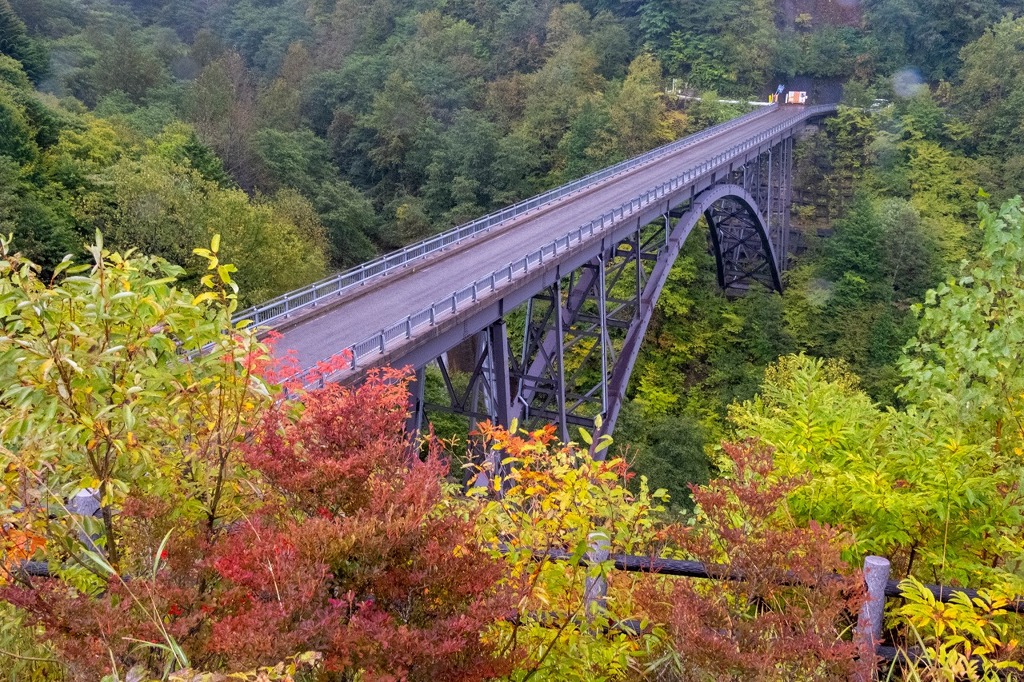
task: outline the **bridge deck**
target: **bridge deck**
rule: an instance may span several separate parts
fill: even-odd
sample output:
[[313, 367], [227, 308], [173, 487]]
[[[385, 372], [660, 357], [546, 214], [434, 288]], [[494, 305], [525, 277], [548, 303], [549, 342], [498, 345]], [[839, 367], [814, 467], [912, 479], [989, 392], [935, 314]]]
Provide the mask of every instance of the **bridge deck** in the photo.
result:
[[436, 254], [340, 298], [338, 303], [284, 325], [274, 353], [279, 356], [291, 351], [303, 369], [329, 358], [400, 320], [450, 296], [452, 292], [500, 268], [609, 210], [631, 200], [657, 185], [718, 154], [781, 123], [805, 118], [803, 107], [780, 107], [683, 149], [535, 210], [445, 252]]

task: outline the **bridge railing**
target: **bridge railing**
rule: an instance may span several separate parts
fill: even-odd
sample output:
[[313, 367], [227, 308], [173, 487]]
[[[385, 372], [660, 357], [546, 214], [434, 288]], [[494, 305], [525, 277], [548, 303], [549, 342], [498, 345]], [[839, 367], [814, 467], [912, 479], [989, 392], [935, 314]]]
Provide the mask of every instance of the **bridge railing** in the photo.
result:
[[767, 107], [749, 113], [604, 169], [508, 207], [385, 255], [296, 290], [284, 294], [236, 314], [233, 321], [250, 320], [253, 325], [267, 327], [297, 312], [310, 308], [363, 284], [368, 280], [406, 266], [411, 263], [544, 205], [572, 194], [615, 175], [634, 168], [655, 159], [691, 146], [709, 137], [764, 114], [772, 109]]
[[[544, 262], [577, 245], [638, 209], [683, 187], [741, 153], [764, 142], [793, 125], [792, 120], [780, 124], [724, 151], [618, 207], [611, 210], [557, 239], [454, 292], [449, 296], [359, 342], [342, 351], [349, 358], [350, 368], [323, 374], [313, 367], [292, 378], [308, 388], [320, 386], [335, 379], [342, 373], [358, 367], [360, 361], [372, 356], [384, 353], [390, 342], [399, 339], [409, 339], [417, 329], [426, 325], [432, 326], [439, 320], [455, 314], [467, 302], [473, 303], [483, 294], [489, 294], [502, 286], [513, 281], [517, 274], [526, 274], [532, 269], [543, 266]], [[833, 105], [821, 105], [803, 110], [804, 118], [835, 109]]]

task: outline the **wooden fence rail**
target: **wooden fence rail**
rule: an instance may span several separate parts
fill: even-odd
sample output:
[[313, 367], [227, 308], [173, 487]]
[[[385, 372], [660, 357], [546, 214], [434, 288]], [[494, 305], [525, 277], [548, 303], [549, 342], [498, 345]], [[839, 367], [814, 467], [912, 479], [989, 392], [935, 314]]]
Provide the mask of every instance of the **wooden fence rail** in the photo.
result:
[[[899, 649], [883, 646], [881, 639], [886, 598], [901, 598], [900, 581], [890, 579], [891, 565], [885, 557], [869, 556], [865, 560], [863, 570], [867, 599], [859, 612], [853, 638], [860, 651], [873, 651], [882, 658], [890, 661], [900, 655]], [[710, 565], [695, 561], [666, 559], [634, 555], [605, 555], [595, 558], [593, 548], [577, 561], [580, 565], [587, 566], [611, 560], [615, 570], [659, 574], [664, 576], [734, 581], [743, 581], [747, 578], [742, 573], [723, 566]], [[979, 594], [975, 589], [929, 584], [923, 585], [939, 602], [948, 603], [959, 594], [973, 600]], [[588, 580], [585, 596], [586, 613], [591, 613], [591, 604], [599, 599], [601, 605], [608, 589], [602, 578]], [[551, 550], [537, 555], [537, 560], [570, 561], [574, 555], [562, 550]], [[999, 610], [1024, 614], [1024, 596], [1019, 596]], [[869, 682], [876, 678], [874, 669], [864, 669], [854, 676], [854, 682]], [[790, 574], [779, 583], [785, 586], [814, 586]], [[632, 621], [627, 621], [625, 630], [639, 632]]]
[[[743, 573], [728, 570], [724, 567], [705, 564], [701, 562], [655, 558], [639, 555], [616, 555], [609, 555], [609, 559], [614, 560], [614, 569], [629, 572], [659, 573], [668, 576], [697, 578], [717, 580], [745, 581]], [[945, 603], [951, 601], [956, 594], [962, 594], [972, 599], [978, 596], [977, 590], [959, 587], [926, 584], [923, 586], [932, 593], [937, 601]], [[899, 586], [901, 581], [888, 579], [888, 568], [881, 593], [887, 598], [903, 596]], [[1015, 600], [1001, 609], [1024, 614], [1024, 596], [1018, 596]], [[546, 554], [548, 558], [555, 560], [570, 560], [572, 555], [561, 550], [553, 550]], [[868, 557], [865, 561], [864, 571], [867, 576], [869, 564], [874, 560], [885, 562], [886, 567], [889, 562], [882, 557]], [[783, 585], [798, 585], [802, 584], [795, 576], [783, 581]], [[581, 565], [589, 565], [585, 555], [580, 561]]]
[[[696, 561], [668, 559], [639, 555], [609, 554], [607, 547], [607, 539], [599, 534], [591, 534], [589, 551], [575, 560], [582, 566], [598, 565], [610, 560], [615, 570], [678, 577], [742, 582], [747, 579], [743, 573], [724, 566], [711, 565]], [[883, 557], [869, 556], [865, 559], [863, 570], [867, 599], [859, 612], [853, 638], [861, 651], [873, 651], [890, 660], [899, 654], [897, 650], [882, 645], [881, 638], [886, 598], [901, 597], [900, 581], [890, 579], [890, 562]], [[604, 608], [608, 585], [602, 576], [587, 579], [585, 591], [585, 612], [591, 614], [595, 607]], [[974, 600], [978, 593], [975, 589], [925, 584], [937, 601], [945, 603], [960, 594]], [[24, 560], [14, 571], [25, 577], [47, 577], [52, 575], [48, 563]], [[573, 561], [574, 555], [563, 550], [555, 549], [534, 555], [536, 560]], [[779, 584], [785, 586], [815, 586], [791, 574], [785, 574]], [[999, 610], [1024, 613], [1024, 596], [1019, 596]], [[627, 621], [616, 625], [628, 632], [639, 635], [639, 623]], [[855, 682], [868, 682], [873, 679], [873, 671], [866, 671], [855, 677]], [[825, 578], [839, 580], [839, 574]]]

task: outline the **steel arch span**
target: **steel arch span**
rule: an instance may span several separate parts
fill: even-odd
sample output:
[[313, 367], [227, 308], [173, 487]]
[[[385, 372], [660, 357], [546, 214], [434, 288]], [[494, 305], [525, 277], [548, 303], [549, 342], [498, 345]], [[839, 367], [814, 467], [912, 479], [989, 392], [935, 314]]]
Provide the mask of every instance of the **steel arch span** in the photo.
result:
[[595, 417], [601, 415], [600, 433], [611, 433], [624, 402], [629, 380], [658, 300], [682, 248], [702, 218], [707, 219], [709, 245], [715, 257], [718, 283], [727, 292], [744, 293], [752, 283], [782, 293], [782, 259], [773, 241], [770, 224], [751, 193], [741, 185], [725, 181], [683, 201], [647, 225], [638, 225], [632, 232], [579, 267], [559, 278], [526, 301], [523, 339], [511, 339], [504, 316], [472, 339], [468, 386], [456, 391], [455, 373], [446, 354], [436, 362], [450, 399], [447, 405], [430, 405], [434, 409], [458, 412], [474, 421], [488, 419], [496, 423], [553, 422], [560, 426], [562, 440], [570, 440], [570, 426], [595, 427]]
[[[602, 415], [602, 432], [611, 433], [625, 398], [628, 383], [656, 305], [682, 247], [702, 217], [706, 218], [720, 286], [728, 292], [745, 291], [750, 282], [758, 282], [781, 293], [780, 263], [771, 242], [767, 224], [751, 194], [738, 184], [716, 184], [663, 216], [660, 221], [638, 228], [635, 233], [527, 303], [527, 323], [518, 363], [511, 362], [513, 404], [509, 415], [520, 420], [534, 418], [559, 423], [563, 438], [569, 438], [569, 424], [593, 427], [594, 415]], [[560, 315], [555, 315], [553, 301], [561, 301]]]
[[785, 264], [773, 244], [768, 225], [759, 210], [753, 197], [742, 187], [732, 184], [715, 186], [702, 194], [702, 214], [707, 220], [712, 251], [715, 256], [718, 284], [725, 291], [746, 289], [751, 281], [756, 281], [780, 293], [783, 289], [781, 272]]

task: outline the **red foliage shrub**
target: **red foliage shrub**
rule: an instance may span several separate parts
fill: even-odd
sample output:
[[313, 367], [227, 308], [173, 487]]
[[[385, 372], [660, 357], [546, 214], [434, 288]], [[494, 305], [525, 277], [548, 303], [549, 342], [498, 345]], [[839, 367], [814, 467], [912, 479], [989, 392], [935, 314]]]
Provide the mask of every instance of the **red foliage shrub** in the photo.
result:
[[[412, 447], [404, 428], [408, 412], [407, 376], [388, 369], [355, 391], [333, 384], [309, 394], [304, 402], [304, 412], [298, 420], [293, 420], [284, 409], [274, 409], [267, 415], [246, 454], [246, 460], [264, 475], [274, 487], [288, 495], [288, 504], [311, 515], [352, 514], [384, 503], [399, 507], [426, 503], [428, 499], [438, 500], [440, 482], [447, 469], [434, 450], [424, 463], [411, 456]], [[407, 496], [401, 500], [390, 497], [389, 492]]]
[[[786, 495], [800, 482], [774, 476], [772, 451], [749, 441], [738, 445], [724, 444], [725, 453], [735, 465], [733, 475], [690, 490], [700, 514], [696, 525], [668, 529], [669, 540], [687, 557], [712, 567], [719, 580], [666, 579], [646, 582], [635, 595], [655, 622], [665, 623], [675, 655], [673, 678], [704, 679], [781, 680], [845, 679], [855, 664], [856, 648], [844, 633], [860, 607], [863, 589], [859, 575], [853, 575], [840, 553], [848, 541], [836, 529], [812, 523], [808, 528], [796, 527], [784, 512]], [[742, 576], [742, 580], [729, 580], [726, 576]]]
[[155, 626], [138, 617], [137, 607], [120, 583], [112, 582], [101, 600], [78, 592], [56, 579], [33, 580], [31, 588], [6, 586], [0, 590], [0, 598], [24, 610], [32, 623], [43, 627], [52, 646], [60, 655], [60, 660], [66, 665], [68, 676], [73, 680], [98, 680], [109, 671], [111, 655], [126, 667], [145, 660], [154, 652], [140, 649], [131, 639], [159, 642], [160, 634]]
[[[365, 679], [450, 680], [485, 679], [505, 672], [510, 665], [480, 640], [484, 628], [511, 609], [508, 597], [497, 591], [502, 565], [474, 546], [469, 511], [442, 487], [447, 466], [434, 446], [421, 461], [404, 431], [407, 407], [406, 377], [396, 372], [383, 372], [354, 390], [334, 385], [305, 395], [302, 415], [293, 418], [285, 405], [270, 412], [246, 449], [246, 460], [263, 478], [266, 504], [210, 536], [201, 527], [174, 530], [164, 562], [154, 578], [140, 574], [125, 583], [113, 579], [100, 597], [88, 597], [53, 579], [3, 589], [0, 597], [21, 606], [45, 630], [62, 657], [71, 662], [73, 678], [93, 680], [108, 670], [111, 653], [124, 669], [139, 662], [153, 669], [160, 650], [138, 646], [127, 638], [162, 643], [159, 621], [182, 647], [194, 668], [249, 670], [309, 649], [323, 652], [326, 672], [341, 677], [362, 669]], [[135, 498], [122, 509], [134, 546], [156, 549], [173, 518], [163, 501]]]

